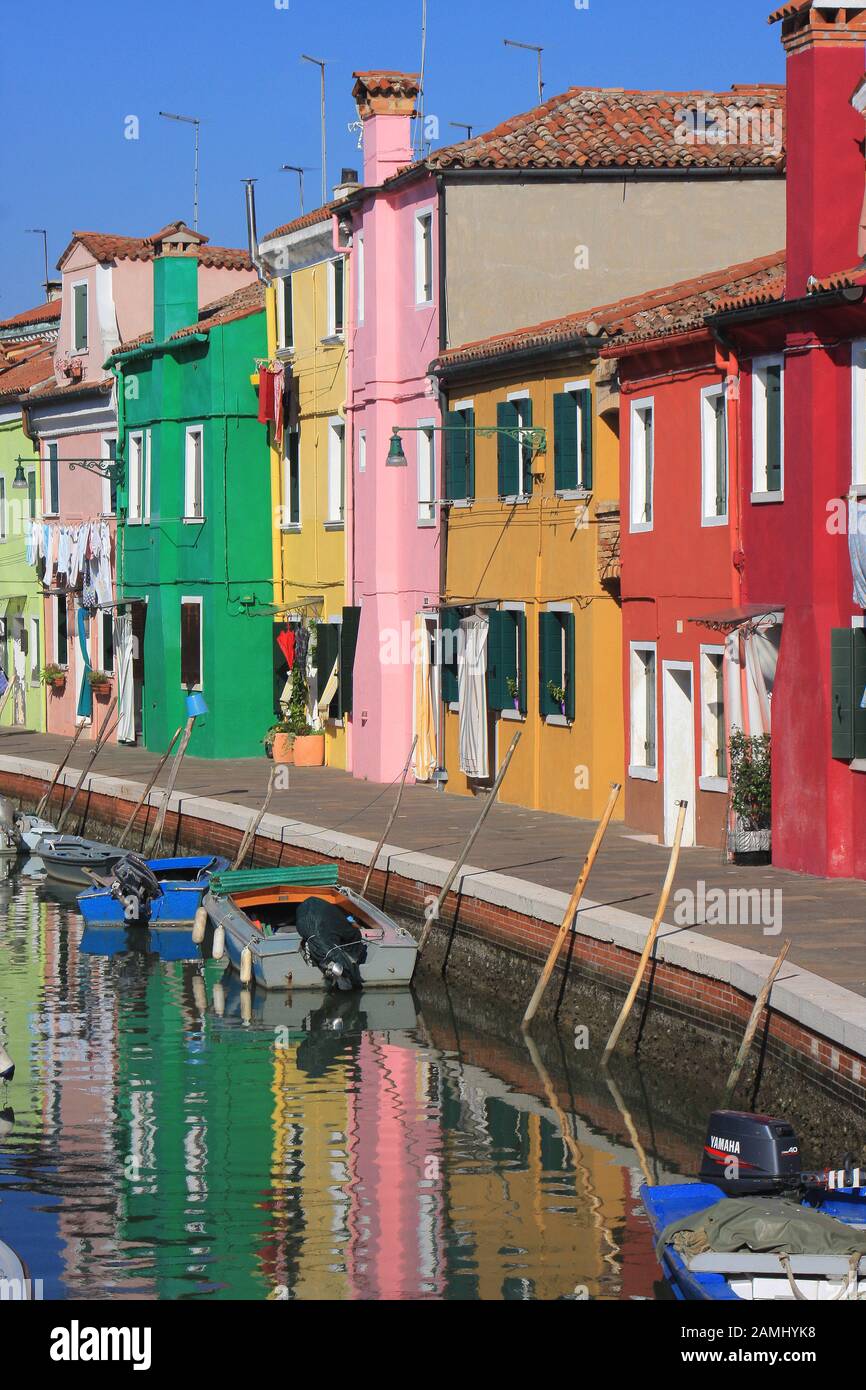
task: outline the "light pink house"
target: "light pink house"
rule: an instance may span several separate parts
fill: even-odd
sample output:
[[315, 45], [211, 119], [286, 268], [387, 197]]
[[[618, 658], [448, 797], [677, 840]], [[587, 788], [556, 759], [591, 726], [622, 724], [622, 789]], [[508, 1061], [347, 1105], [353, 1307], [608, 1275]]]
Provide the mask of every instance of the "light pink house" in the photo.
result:
[[[79, 464], [112, 459], [117, 439], [117, 406], [114, 379], [102, 365], [118, 346], [151, 329], [153, 321], [153, 259], [166, 251], [195, 248], [199, 261], [199, 303], [206, 304], [257, 278], [246, 251], [210, 246], [207, 239], [176, 221], [149, 238], [139, 238], [77, 231], [57, 264], [62, 276], [62, 303], [53, 382], [30, 393], [24, 408], [28, 431], [39, 441], [42, 469], [43, 528], [48, 528], [49, 559], [44, 574], [45, 593], [45, 665], [57, 665], [66, 671], [66, 683], [48, 688], [47, 730], [65, 736], [74, 733], [84, 665], [78, 634], [78, 617], [82, 594], [82, 573], [73, 580], [56, 566], [60, 530], [76, 536], [87, 525], [108, 541], [110, 573], [99, 594], [100, 608], [86, 611], [85, 626], [90, 666], [113, 677], [107, 694], [94, 697], [90, 736], [97, 737], [117, 689], [118, 634], [115, 579], [116, 492], [109, 478]], [[115, 734], [134, 742], [136, 730], [128, 719]]]
[[[336, 245], [351, 248], [352, 266], [348, 335], [347, 455], [352, 461], [347, 492], [347, 588], [350, 602], [362, 609], [354, 672], [354, 710], [348, 745], [349, 765], [357, 777], [390, 781], [405, 763], [413, 737], [413, 636], [418, 613], [436, 617], [440, 586], [439, 511], [435, 500], [440, 497], [441, 416], [427, 368], [439, 350], [439, 221], [436, 177], [412, 161], [412, 126], [419, 83], [416, 75], [380, 71], [357, 73], [354, 93], [363, 127], [364, 186], [350, 196], [335, 218]], [[393, 426], [409, 427], [402, 437], [406, 463], [387, 463]]]

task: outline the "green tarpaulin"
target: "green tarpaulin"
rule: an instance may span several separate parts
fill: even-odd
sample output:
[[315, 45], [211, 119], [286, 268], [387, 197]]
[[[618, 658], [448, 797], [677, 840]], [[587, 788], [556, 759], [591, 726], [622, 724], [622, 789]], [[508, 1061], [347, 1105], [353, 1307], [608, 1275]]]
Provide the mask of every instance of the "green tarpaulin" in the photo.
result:
[[336, 864], [311, 865], [272, 869], [228, 871], [213, 877], [211, 881], [211, 893], [223, 896], [249, 890], [295, 886], [323, 887], [336, 886], [339, 881], [339, 870]]

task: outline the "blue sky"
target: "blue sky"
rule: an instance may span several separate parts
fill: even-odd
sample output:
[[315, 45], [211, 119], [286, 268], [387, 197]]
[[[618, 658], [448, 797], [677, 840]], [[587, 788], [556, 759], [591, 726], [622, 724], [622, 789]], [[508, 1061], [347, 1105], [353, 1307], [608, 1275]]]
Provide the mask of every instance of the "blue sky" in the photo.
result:
[[[245, 245], [242, 178], [256, 176], [260, 233], [293, 217], [298, 211], [297, 177], [278, 171], [283, 163], [311, 166], [306, 178], [308, 209], [321, 199], [319, 71], [299, 59], [302, 52], [327, 60], [329, 186], [337, 182], [342, 166], [360, 167], [357, 139], [346, 127], [357, 117], [351, 95], [353, 69], [382, 67], [419, 69], [422, 0], [147, 0], [141, 3], [5, 0], [0, 69], [4, 94], [0, 228], [4, 253], [0, 292], [0, 316], [41, 302], [42, 239], [24, 234], [27, 227], [47, 227], [51, 269], [75, 228], [146, 236], [177, 216], [192, 220], [193, 128], [158, 119], [160, 109], [199, 116], [202, 120], [200, 228], [217, 244]], [[439, 119], [441, 145], [462, 137], [448, 121], [470, 122], [478, 133], [536, 104], [535, 55], [504, 47], [504, 37], [544, 45], [546, 98], [575, 85], [724, 90], [732, 84], [785, 80], [778, 26], [768, 27], [769, 0], [654, 0], [590, 0], [586, 8], [566, 0], [428, 0], [426, 111]], [[128, 115], [139, 118], [139, 139], [123, 137]]]

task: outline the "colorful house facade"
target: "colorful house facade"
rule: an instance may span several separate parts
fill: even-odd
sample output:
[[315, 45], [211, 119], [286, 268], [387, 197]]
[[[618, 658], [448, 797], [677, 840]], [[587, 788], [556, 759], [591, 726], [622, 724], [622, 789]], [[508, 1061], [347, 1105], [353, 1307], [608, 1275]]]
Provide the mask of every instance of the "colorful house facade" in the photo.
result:
[[189, 752], [204, 758], [261, 756], [263, 738], [273, 722], [271, 629], [273, 586], [267, 440], [259, 420], [254, 373], [267, 345], [263, 290], [258, 283], [245, 285], [199, 310], [199, 248], [186, 234], [153, 259], [153, 329], [112, 354], [107, 365], [117, 376], [123, 470], [118, 496], [121, 517], [118, 576], [121, 737], [155, 751], [165, 751], [176, 729], [185, 721], [187, 696], [202, 696], [209, 712], [197, 720]]

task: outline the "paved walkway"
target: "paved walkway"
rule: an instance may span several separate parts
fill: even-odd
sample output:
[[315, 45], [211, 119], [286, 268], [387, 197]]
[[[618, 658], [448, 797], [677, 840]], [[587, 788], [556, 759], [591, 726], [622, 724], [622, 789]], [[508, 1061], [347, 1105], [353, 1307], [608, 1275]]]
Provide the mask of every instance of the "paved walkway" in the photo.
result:
[[[774, 957], [786, 935], [794, 939], [790, 959], [803, 968], [866, 996], [866, 883], [805, 877], [770, 868], [743, 868], [726, 865], [719, 850], [689, 849], [682, 852], [675, 888], [695, 894], [695, 908], [688, 917], [676, 915], [673, 897], [665, 919], [698, 929], [706, 934]], [[471, 853], [471, 864], [570, 893], [596, 828], [590, 822], [498, 804], [492, 811]], [[275, 793], [270, 812], [377, 841], [393, 805], [394, 788], [358, 781], [335, 769], [291, 769], [289, 790]], [[638, 836], [626, 826], [612, 825], [590, 879], [589, 898], [652, 918], [668, 863], [669, 851]], [[453, 860], [480, 810], [477, 801], [418, 785], [407, 789], [388, 843]], [[175, 790], [190, 798], [204, 796], [253, 807], [263, 800], [271, 765], [266, 759], [215, 762], [186, 759]], [[760, 921], [751, 925], [720, 926], [707, 922], [701, 908], [700, 883], [708, 894], [720, 889], [770, 890], [767, 906], [780, 908], [768, 933]], [[0, 734], [0, 768], [4, 756], [58, 763], [69, 746], [69, 739], [5, 729]], [[95, 764], [94, 772], [146, 782], [159, 759], [142, 749], [107, 747]], [[81, 769], [89, 756], [87, 745], [79, 745], [69, 765]]]

